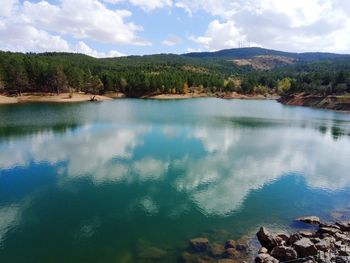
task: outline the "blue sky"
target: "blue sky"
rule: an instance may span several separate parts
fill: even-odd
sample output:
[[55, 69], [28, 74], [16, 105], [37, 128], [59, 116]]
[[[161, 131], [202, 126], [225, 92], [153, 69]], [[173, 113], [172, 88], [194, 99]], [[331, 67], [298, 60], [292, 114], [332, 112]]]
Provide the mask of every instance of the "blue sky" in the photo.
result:
[[350, 53], [350, 1], [336, 0], [190, 0], [48, 0], [44, 1], [32, 0], [0, 0], [0, 50], [27, 52], [61, 51], [83, 53], [97, 57], [105, 57], [125, 55], [138, 55], [160, 53], [184, 53], [192, 51], [211, 51], [242, 46], [259, 46], [278, 50], [302, 52], [311, 51], [322, 51], [342, 53]]

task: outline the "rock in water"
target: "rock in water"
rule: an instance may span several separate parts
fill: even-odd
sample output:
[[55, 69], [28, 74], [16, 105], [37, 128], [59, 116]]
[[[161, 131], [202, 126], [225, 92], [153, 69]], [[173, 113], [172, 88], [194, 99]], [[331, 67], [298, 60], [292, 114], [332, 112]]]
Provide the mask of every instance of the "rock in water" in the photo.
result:
[[293, 248], [284, 246], [278, 246], [272, 249], [271, 256], [281, 261], [287, 261], [297, 259], [297, 253]]
[[296, 251], [298, 255], [298, 257], [305, 257], [317, 255], [317, 249], [310, 239], [306, 238], [302, 238], [293, 244], [293, 246]]
[[256, 234], [259, 241], [262, 246], [267, 248], [270, 252], [275, 246], [279, 245], [282, 243], [282, 239], [273, 235], [269, 233], [267, 229], [263, 227], [261, 227], [257, 234]]
[[166, 255], [166, 251], [163, 250], [159, 248], [155, 247], [150, 247], [146, 249], [143, 249], [145, 250], [139, 252], [138, 256], [141, 258], [151, 260], [158, 260], [162, 258]]
[[226, 256], [231, 259], [236, 259], [240, 257], [241, 255], [241, 253], [234, 248], [227, 248], [226, 251]]
[[309, 216], [305, 217], [302, 217], [297, 219], [297, 221], [303, 222], [309, 224], [319, 225], [320, 223], [320, 218], [316, 216]]
[[200, 252], [201, 251], [205, 251], [208, 249], [209, 241], [207, 238], [198, 237], [200, 238], [195, 238], [191, 240], [190, 239], [190, 244], [193, 249]]
[[236, 248], [236, 241], [234, 240], [227, 240], [225, 243], [225, 247], [226, 249], [229, 248]]

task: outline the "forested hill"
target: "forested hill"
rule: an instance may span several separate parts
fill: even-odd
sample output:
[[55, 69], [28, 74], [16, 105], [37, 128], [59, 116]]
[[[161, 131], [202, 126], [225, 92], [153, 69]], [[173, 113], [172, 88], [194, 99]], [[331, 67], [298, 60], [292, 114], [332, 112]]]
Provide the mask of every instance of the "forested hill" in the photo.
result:
[[189, 58], [181, 55], [165, 54], [145, 56], [135, 56], [99, 59], [80, 54], [58, 53], [27, 54], [6, 52], [0, 52], [0, 79], [2, 92], [11, 93], [19, 93], [27, 91], [55, 92], [57, 93], [70, 90], [94, 93], [104, 93], [110, 91], [119, 91], [131, 96], [138, 96], [156, 93], [187, 93], [190, 87], [195, 87], [204, 91], [211, 88], [219, 89], [229, 77], [238, 77], [253, 69], [248, 66], [239, 66], [232, 62], [220, 59], [205, 59]]
[[214, 52], [197, 52], [182, 54], [187, 57], [196, 58], [209, 58], [232, 59], [250, 59], [257, 56], [277, 56], [289, 58], [294, 59], [300, 62], [310, 62], [324, 60], [332, 60], [339, 59], [350, 58], [350, 55], [346, 54], [336, 54], [332, 53], [312, 52], [300, 53], [286, 52], [256, 47], [252, 47], [250, 48], [241, 48], [227, 49]]
[[[166, 54], [99, 59], [80, 54], [60, 53], [25, 54], [21, 53], [0, 52], [0, 93], [11, 95], [20, 94], [24, 92], [50, 92], [55, 93], [80, 91], [96, 94], [102, 94], [108, 92], [122, 92], [129, 96], [139, 97], [140, 96], [169, 93], [176, 94], [193, 92], [214, 94], [234, 92], [248, 94], [286, 94], [296, 92], [310, 92], [320, 94], [342, 94], [350, 92], [350, 56], [325, 53], [289, 53], [258, 48], [244, 48], [219, 51], [212, 53], [194, 53], [182, 55]], [[297, 59], [300, 55], [304, 59]]]

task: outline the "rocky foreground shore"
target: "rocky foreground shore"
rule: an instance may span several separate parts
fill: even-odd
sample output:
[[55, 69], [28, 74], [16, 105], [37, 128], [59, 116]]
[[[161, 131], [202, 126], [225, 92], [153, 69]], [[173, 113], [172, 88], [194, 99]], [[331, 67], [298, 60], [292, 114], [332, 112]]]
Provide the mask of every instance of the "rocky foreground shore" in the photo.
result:
[[313, 216], [298, 219], [299, 221], [317, 226], [317, 231], [305, 231], [297, 232], [291, 235], [285, 234], [271, 234], [266, 228], [261, 227], [257, 235], [258, 240], [262, 246], [259, 251], [259, 255], [256, 257], [255, 262], [260, 263], [294, 262], [306, 262], [310, 263], [315, 262], [350, 262], [350, 222], [338, 222], [333, 224], [321, 223], [318, 217]]
[[302, 263], [337, 262], [337, 263], [350, 262], [350, 221], [333, 223], [331, 224], [321, 222], [319, 218], [314, 216], [298, 218], [297, 220], [306, 224], [313, 225], [313, 230], [303, 231], [299, 231], [292, 234], [282, 233], [270, 233], [265, 227], [261, 227], [256, 236], [261, 246], [256, 257], [252, 257], [252, 252], [247, 240], [227, 240], [224, 244], [210, 243], [207, 238], [201, 237], [190, 240], [188, 250], [182, 253], [181, 257], [181, 261], [187, 263], [193, 262], [204, 263], [214, 262], [223, 263], [253, 262], [260, 263], [267, 263], [290, 262]]

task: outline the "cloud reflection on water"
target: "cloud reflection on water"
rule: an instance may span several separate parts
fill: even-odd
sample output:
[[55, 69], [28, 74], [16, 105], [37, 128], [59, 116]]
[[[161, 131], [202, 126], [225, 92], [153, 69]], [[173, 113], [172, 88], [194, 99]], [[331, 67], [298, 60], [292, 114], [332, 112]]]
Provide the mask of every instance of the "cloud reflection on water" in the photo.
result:
[[[186, 193], [195, 204], [207, 215], [221, 215], [228, 214], [240, 208], [249, 194], [290, 173], [297, 173], [304, 176], [309, 187], [320, 188], [331, 191], [337, 190], [350, 186], [350, 180], [348, 176], [350, 153], [350, 141], [348, 137], [342, 137], [334, 140], [330, 130], [325, 130], [321, 133], [311, 128], [275, 126], [249, 126], [238, 128], [225, 123], [221, 125], [197, 125], [186, 127], [188, 136], [183, 139], [187, 142], [197, 141], [204, 148], [200, 156], [192, 156], [186, 147], [182, 149], [182, 158], [172, 157], [172, 149], [164, 149], [161, 154], [153, 152], [136, 157], [134, 152], [141, 147], [150, 148], [154, 147], [152, 140], [147, 140], [146, 136], [152, 135], [152, 129], [145, 126], [126, 127], [110, 126], [84, 126], [76, 130], [57, 135], [51, 132], [44, 132], [17, 140], [0, 144], [0, 169], [10, 169], [18, 166], [27, 167], [35, 163], [46, 163], [59, 166], [60, 176], [70, 179], [89, 176], [96, 185], [108, 182], [140, 182], [164, 180], [167, 174], [177, 170], [177, 174], [167, 179], [177, 192]], [[163, 130], [164, 137], [157, 138], [159, 142], [179, 140], [182, 135], [178, 126], [167, 125]], [[157, 200], [150, 199], [154, 205], [142, 199], [145, 208], [159, 206]]]

